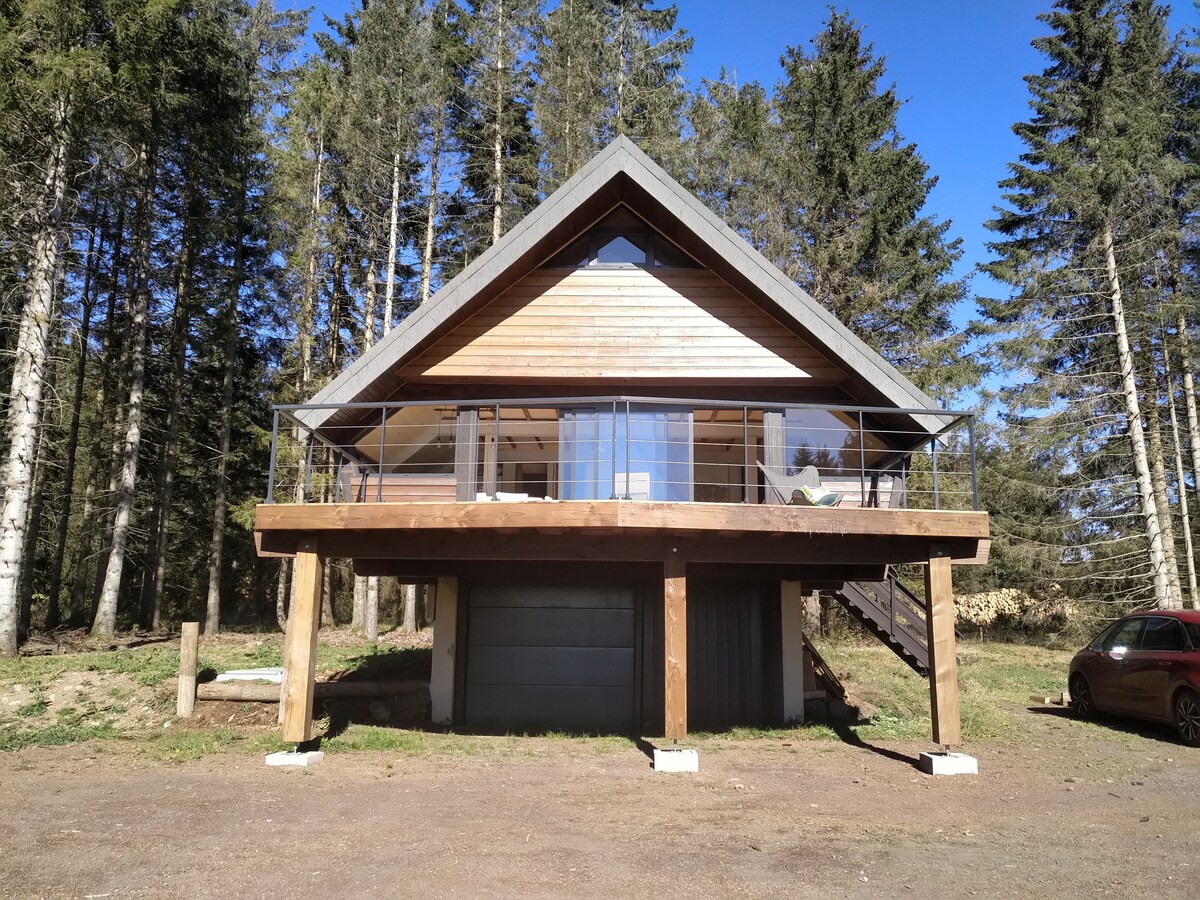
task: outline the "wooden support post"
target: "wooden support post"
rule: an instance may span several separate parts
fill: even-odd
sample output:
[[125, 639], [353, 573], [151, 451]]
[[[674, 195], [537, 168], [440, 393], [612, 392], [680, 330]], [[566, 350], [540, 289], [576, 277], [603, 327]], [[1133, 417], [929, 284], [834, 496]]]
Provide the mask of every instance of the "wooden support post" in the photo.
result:
[[947, 748], [961, 743], [961, 733], [955, 635], [955, 617], [951, 561], [950, 557], [937, 547], [931, 547], [928, 565], [926, 570], [927, 636], [929, 655], [929, 677], [933, 742]]
[[199, 622], [184, 622], [181, 629], [180, 662], [177, 695], [177, 717], [188, 717], [192, 715], [196, 699]]
[[444, 577], [437, 580], [435, 599], [434, 628], [430, 686], [431, 720], [434, 725], [452, 725], [455, 689], [455, 665], [457, 630], [458, 592], [458, 579], [454, 577]]
[[285, 648], [284, 667], [286, 685], [283, 692], [283, 738], [294, 743], [303, 743], [312, 740], [313, 709], [317, 637], [320, 619], [323, 575], [323, 562], [317, 551], [316, 538], [303, 538], [298, 541], [294, 572], [295, 587]]
[[674, 557], [668, 557], [664, 564], [664, 648], [665, 670], [664, 676], [665, 738], [677, 742], [687, 737], [687, 640], [686, 573], [684, 561]]

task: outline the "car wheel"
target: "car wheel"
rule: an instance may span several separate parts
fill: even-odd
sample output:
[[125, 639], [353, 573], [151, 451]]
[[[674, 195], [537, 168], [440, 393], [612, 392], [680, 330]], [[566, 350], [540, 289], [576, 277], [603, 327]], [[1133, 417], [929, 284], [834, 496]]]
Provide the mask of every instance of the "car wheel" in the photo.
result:
[[1069, 683], [1072, 710], [1076, 718], [1083, 719], [1091, 719], [1095, 714], [1095, 708], [1092, 693], [1086, 679], [1080, 675], [1075, 675]]
[[1200, 696], [1189, 690], [1185, 689], [1180, 691], [1176, 696], [1174, 702], [1174, 719], [1181, 741], [1186, 745], [1196, 747], [1200, 746]]

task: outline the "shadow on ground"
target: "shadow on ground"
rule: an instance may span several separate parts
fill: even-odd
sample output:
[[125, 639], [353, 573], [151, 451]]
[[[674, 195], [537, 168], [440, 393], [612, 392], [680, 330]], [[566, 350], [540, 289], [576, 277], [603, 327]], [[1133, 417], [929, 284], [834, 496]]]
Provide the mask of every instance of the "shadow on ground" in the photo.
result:
[[[1124, 719], [1098, 713], [1096, 716], [1088, 720], [1091, 724], [1108, 730], [1159, 742], [1179, 745], [1179, 739], [1172, 726], [1131, 719]], [[1053, 718], [1078, 721], [1069, 708], [1053, 707], [1031, 706], [1026, 709], [1032, 714]]]

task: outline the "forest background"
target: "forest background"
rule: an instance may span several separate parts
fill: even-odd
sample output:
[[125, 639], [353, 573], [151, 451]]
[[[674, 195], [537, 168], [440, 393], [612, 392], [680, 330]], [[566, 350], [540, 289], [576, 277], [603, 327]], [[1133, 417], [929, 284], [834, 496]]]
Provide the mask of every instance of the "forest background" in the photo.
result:
[[[988, 230], [987, 256], [973, 267], [953, 222], [931, 212], [936, 173], [897, 123], [907, 97], [854, 17], [831, 7], [811, 33], [787, 34], [793, 20], [764, 12], [762, 27], [788, 40], [773, 82], [737, 79], [732, 69], [688, 81], [693, 44], [676, 7], [645, 0], [376, 0], [332, 18], [243, 0], [0, 0], [0, 383], [7, 387], [0, 545], [0, 655], [11, 655], [31, 629], [86, 625], [100, 634], [200, 617], [212, 633], [223, 623], [260, 624], [287, 616], [288, 564], [256, 558], [250, 526], [266, 480], [271, 404], [304, 401], [411, 312], [617, 135], [626, 134], [751, 243], [941, 403], [986, 410], [980, 455], [981, 494], [996, 538], [989, 567], [960, 570], [958, 588], [1016, 587], [1038, 596], [1060, 591], [1106, 610], [1194, 604], [1200, 450], [1192, 356], [1200, 308], [1197, 232], [1200, 96], [1195, 9], [1182, 18], [1150, 0], [1060, 0], [1031, 22], [1033, 55], [1011, 163], [995, 195]], [[329, 567], [326, 618], [362, 627], [366, 599], [378, 591], [403, 626], [417, 625], [414, 594], [354, 577], [343, 563]], [[977, 103], [967, 73], [944, 71], [958, 104]]]

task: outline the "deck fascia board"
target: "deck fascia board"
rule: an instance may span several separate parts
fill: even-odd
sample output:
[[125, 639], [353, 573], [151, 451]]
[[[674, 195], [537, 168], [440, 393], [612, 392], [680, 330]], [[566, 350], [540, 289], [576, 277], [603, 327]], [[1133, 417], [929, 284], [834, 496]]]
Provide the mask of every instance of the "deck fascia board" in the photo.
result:
[[256, 510], [255, 530], [261, 532], [284, 531], [300, 533], [339, 531], [441, 531], [469, 529], [492, 530], [524, 530], [559, 529], [582, 533], [639, 532], [677, 534], [717, 532], [767, 535], [862, 536], [982, 539], [988, 538], [988, 516], [986, 512], [872, 509], [833, 509], [772, 505], [627, 501], [532, 502], [524, 503], [478, 502], [427, 502], [339, 504], [260, 504]]

